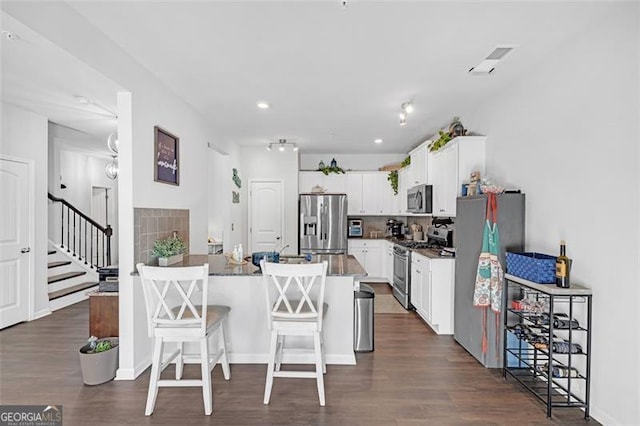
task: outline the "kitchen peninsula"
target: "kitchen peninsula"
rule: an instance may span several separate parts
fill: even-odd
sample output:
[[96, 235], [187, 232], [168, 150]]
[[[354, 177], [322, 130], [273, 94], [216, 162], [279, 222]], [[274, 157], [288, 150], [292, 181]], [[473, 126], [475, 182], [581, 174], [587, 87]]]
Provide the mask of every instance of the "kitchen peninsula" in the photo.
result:
[[[168, 267], [187, 266], [196, 266], [209, 263], [209, 303], [231, 306], [227, 334], [227, 347], [230, 363], [267, 363], [269, 346], [269, 332], [267, 326], [267, 310], [261, 270], [249, 262], [243, 265], [230, 264], [224, 255], [187, 255], [182, 262]], [[327, 364], [356, 364], [353, 348], [353, 330], [354, 288], [357, 278], [366, 276], [366, 272], [354, 256], [348, 255], [317, 255], [312, 258], [311, 262], [328, 261], [328, 267], [325, 292], [325, 301], [329, 306], [323, 324], [326, 358]], [[313, 363], [313, 356], [301, 353], [285, 356], [285, 362]], [[136, 305], [145, 310], [141, 291], [136, 292]], [[136, 272], [133, 280], [136, 287], [142, 285]], [[297, 257], [289, 261], [300, 261]], [[304, 339], [300, 344], [307, 344]]]

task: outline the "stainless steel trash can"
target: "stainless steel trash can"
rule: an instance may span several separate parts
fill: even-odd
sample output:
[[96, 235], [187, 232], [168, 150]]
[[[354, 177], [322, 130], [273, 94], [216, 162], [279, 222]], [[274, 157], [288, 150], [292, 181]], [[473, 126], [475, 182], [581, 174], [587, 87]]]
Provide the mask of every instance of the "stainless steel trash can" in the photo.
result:
[[360, 284], [360, 291], [354, 291], [354, 352], [369, 352], [374, 350], [374, 305], [375, 291], [369, 286], [364, 284]]

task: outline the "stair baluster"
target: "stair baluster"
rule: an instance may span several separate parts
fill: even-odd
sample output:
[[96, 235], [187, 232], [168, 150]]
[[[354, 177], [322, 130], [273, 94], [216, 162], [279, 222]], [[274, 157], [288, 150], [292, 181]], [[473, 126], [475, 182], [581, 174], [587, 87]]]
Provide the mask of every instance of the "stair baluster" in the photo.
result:
[[[84, 260], [85, 264], [89, 264], [91, 268], [97, 268], [106, 266], [111, 264], [111, 239], [113, 231], [110, 225], [103, 227], [64, 199], [56, 197], [49, 193], [48, 197], [50, 201], [61, 203], [61, 246], [80, 260]], [[66, 233], [65, 230], [65, 206], [67, 211], [66, 218]], [[70, 214], [73, 214], [73, 221], [71, 221]], [[84, 254], [82, 241], [84, 238]], [[84, 223], [84, 237], [83, 234], [83, 221]], [[65, 232], [66, 234], [66, 244], [65, 241]]]

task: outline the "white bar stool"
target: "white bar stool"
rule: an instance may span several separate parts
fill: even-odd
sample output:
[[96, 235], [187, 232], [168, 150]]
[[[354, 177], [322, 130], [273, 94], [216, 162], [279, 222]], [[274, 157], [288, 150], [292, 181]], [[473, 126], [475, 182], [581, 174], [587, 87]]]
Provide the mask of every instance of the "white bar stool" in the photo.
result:
[[[271, 334], [270, 350], [264, 397], [264, 404], [269, 404], [274, 377], [305, 378], [316, 378], [320, 405], [325, 406], [325, 398], [323, 374], [327, 372], [322, 335], [322, 327], [323, 317], [328, 307], [324, 302], [324, 297], [327, 267], [327, 262], [306, 264], [283, 264], [269, 263], [262, 259], [261, 266], [266, 292], [267, 309]], [[284, 347], [284, 336], [312, 336], [314, 345], [315, 371], [299, 371], [281, 370], [283, 351], [290, 349]], [[319, 287], [313, 287], [317, 283]]]
[[[230, 369], [226, 350], [225, 333], [226, 321], [230, 310], [229, 306], [207, 305], [208, 285], [208, 264], [195, 267], [153, 267], [138, 263], [137, 267], [142, 281], [147, 312], [149, 336], [154, 338], [154, 348], [152, 358], [152, 364], [145, 415], [149, 416], [153, 413], [159, 387], [185, 387], [202, 386], [205, 415], [211, 415], [213, 407], [211, 373], [217, 362], [221, 361], [224, 378], [230, 380]], [[198, 380], [182, 380], [183, 363], [201, 364], [202, 379]], [[161, 372], [175, 359], [176, 366], [176, 380], [160, 379]], [[200, 342], [200, 355], [188, 355], [183, 353], [184, 342]], [[167, 359], [163, 360], [164, 342], [177, 342], [177, 348]], [[210, 336], [217, 331], [218, 340], [216, 353], [210, 353], [208, 342]]]

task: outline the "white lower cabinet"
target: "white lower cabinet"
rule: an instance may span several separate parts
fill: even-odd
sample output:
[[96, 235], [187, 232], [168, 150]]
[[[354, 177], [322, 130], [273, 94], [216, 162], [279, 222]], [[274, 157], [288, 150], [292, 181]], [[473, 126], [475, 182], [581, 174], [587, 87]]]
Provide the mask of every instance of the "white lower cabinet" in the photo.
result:
[[385, 266], [385, 273], [384, 277], [387, 281], [391, 287], [393, 287], [394, 261], [394, 253], [393, 249], [394, 247], [394, 243], [389, 241], [384, 240], [385, 249], [382, 256], [384, 256], [383, 263]]
[[366, 239], [358, 240], [350, 239], [348, 242], [348, 253], [354, 256], [367, 272], [366, 280], [375, 279], [385, 279], [384, 270], [382, 264], [382, 244], [387, 242], [384, 240]]
[[453, 334], [454, 306], [453, 302], [454, 286], [454, 259], [430, 258], [411, 252], [411, 281], [410, 300], [419, 316], [438, 334]]

